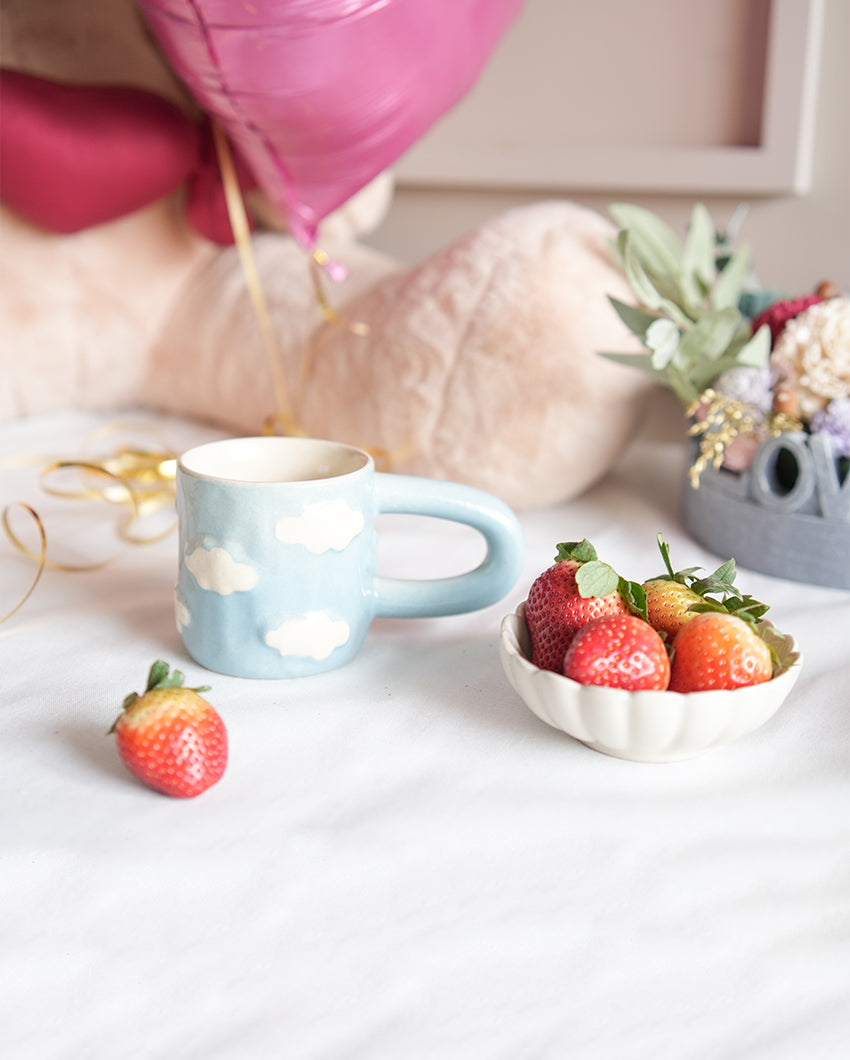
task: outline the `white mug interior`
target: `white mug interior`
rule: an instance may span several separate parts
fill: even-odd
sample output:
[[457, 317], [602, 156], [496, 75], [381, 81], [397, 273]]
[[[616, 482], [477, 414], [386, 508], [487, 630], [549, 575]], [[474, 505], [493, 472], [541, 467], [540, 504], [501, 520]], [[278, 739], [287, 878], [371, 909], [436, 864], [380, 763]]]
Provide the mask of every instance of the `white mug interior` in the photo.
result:
[[364, 451], [352, 446], [318, 439], [290, 437], [267, 436], [226, 439], [201, 445], [184, 454], [180, 459], [180, 467], [187, 473], [224, 482], [265, 484], [307, 482], [344, 476], [361, 470], [371, 464], [371, 457]]

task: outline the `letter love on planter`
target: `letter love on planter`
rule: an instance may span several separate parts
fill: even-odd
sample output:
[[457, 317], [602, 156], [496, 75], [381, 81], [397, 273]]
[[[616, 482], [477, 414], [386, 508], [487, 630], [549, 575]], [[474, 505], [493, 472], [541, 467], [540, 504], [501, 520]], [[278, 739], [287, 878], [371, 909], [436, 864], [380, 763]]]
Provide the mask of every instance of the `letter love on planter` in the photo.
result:
[[742, 473], [706, 468], [696, 489], [685, 479], [682, 502], [683, 523], [691, 536], [721, 557], [734, 557], [739, 566], [788, 579], [844, 589], [850, 588], [850, 474], [842, 482], [828, 437], [788, 431], [762, 442], [749, 470]]

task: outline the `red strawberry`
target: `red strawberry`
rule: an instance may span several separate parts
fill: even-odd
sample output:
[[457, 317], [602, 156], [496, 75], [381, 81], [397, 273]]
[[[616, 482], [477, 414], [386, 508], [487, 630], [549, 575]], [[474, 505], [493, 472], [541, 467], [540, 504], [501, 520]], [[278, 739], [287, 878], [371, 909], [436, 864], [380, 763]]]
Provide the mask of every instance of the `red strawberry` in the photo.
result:
[[170, 675], [167, 662], [156, 661], [151, 668], [146, 691], [140, 696], [134, 692], [124, 699], [123, 710], [109, 731], [115, 734], [118, 752], [130, 772], [150, 787], [171, 796], [187, 798], [196, 796], [217, 782], [224, 773], [229, 753], [226, 729], [218, 713], [199, 693], [207, 690], [207, 686], [191, 689], [183, 687], [183, 674], [177, 671]]
[[564, 655], [563, 674], [582, 685], [601, 685], [632, 690], [665, 690], [668, 686], [670, 675], [670, 662], [664, 642], [658, 633], [644, 620], [633, 614], [620, 614], [601, 617], [587, 624], [577, 631]]
[[735, 615], [714, 611], [698, 614], [681, 628], [674, 641], [669, 690], [685, 693], [709, 689], [731, 689], [761, 683], [772, 679], [773, 663], [770, 649], [751, 623]]
[[589, 622], [606, 614], [625, 614], [630, 611], [621, 589], [627, 585], [608, 565], [600, 562], [592, 545], [586, 541], [558, 544], [555, 564], [539, 575], [530, 588], [526, 605], [526, 619], [532, 643], [532, 662], [539, 668], [561, 673], [566, 649], [578, 629]]
[[781, 300], [769, 306], [759, 314], [753, 322], [752, 329], [754, 334], [762, 325], [767, 324], [771, 333], [771, 345], [774, 345], [785, 326], [789, 321], [811, 306], [824, 300], [824, 296], [818, 293], [793, 299]]

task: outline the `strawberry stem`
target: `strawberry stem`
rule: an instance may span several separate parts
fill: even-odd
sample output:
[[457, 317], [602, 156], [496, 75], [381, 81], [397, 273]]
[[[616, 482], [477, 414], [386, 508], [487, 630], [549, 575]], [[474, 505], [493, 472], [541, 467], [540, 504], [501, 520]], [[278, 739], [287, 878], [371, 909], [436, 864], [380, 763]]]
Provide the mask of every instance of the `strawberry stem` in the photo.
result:
[[583, 598], [606, 597], [618, 590], [631, 612], [646, 620], [647, 616], [646, 594], [640, 583], [626, 580], [608, 564], [600, 560], [593, 545], [586, 538], [579, 542], [567, 542], [558, 544], [555, 559], [559, 562], [572, 559], [577, 561], [582, 565], [575, 571], [576, 583], [579, 593]]
[[[183, 673], [177, 669], [171, 672], [168, 663], [159, 659], [150, 667], [146, 692], [159, 688], [172, 688], [183, 687], [185, 678]], [[209, 690], [211, 686], [204, 686], [187, 689], [197, 693]]]
[[556, 552], [555, 561], [558, 562], [573, 559], [581, 563], [586, 563], [598, 560], [597, 552], [588, 539], [585, 538], [578, 542], [571, 542], [559, 543], [556, 547]]
[[[168, 663], [158, 659], [152, 665], [149, 672], [145, 692], [151, 691], [155, 689], [178, 688], [184, 687], [184, 674], [178, 670], [171, 671]], [[126, 710], [141, 697], [135, 691], [128, 694], [122, 702], [122, 709]], [[211, 686], [204, 685], [186, 689], [199, 694], [210, 690]], [[108, 731], [113, 732], [114, 727]]]
[[727, 560], [714, 571], [703, 577], [696, 576], [704, 568], [694, 567], [675, 572], [670, 560], [669, 547], [659, 532], [657, 536], [658, 545], [668, 574], [660, 576], [662, 580], [666, 578], [685, 585], [702, 598], [702, 602], [691, 605], [689, 610], [695, 612], [718, 612], [736, 615], [754, 627], [769, 609], [769, 605], [765, 604], [742, 592], [734, 583], [737, 571], [734, 558]]

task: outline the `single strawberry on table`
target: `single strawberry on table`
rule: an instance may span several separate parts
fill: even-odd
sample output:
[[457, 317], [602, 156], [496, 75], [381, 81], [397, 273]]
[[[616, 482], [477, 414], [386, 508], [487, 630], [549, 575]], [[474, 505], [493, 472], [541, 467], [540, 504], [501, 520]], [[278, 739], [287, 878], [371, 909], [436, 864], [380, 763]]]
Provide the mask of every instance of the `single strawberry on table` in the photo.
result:
[[183, 686], [184, 676], [178, 671], [169, 674], [169, 664], [157, 660], [150, 669], [147, 686], [144, 694], [130, 693], [123, 702], [123, 710], [109, 731], [115, 735], [119, 755], [131, 773], [150, 787], [170, 796], [188, 798], [198, 795], [217, 782], [224, 773], [228, 756], [228, 741], [224, 723], [216, 711], [199, 693], [209, 690], [206, 686], [191, 689]]
[[626, 582], [608, 565], [599, 560], [595, 549], [586, 538], [581, 541], [558, 544], [554, 564], [536, 578], [529, 591], [525, 615], [532, 646], [532, 662], [541, 669], [562, 673], [565, 652], [577, 630], [589, 622], [606, 614], [627, 614], [634, 608], [633, 593], [641, 594], [640, 586]]
[[584, 685], [601, 685], [629, 690], [666, 690], [670, 677], [670, 664], [667, 649], [659, 633], [643, 619], [633, 614], [605, 615], [588, 623], [576, 632], [565, 654], [563, 665], [564, 676]]

